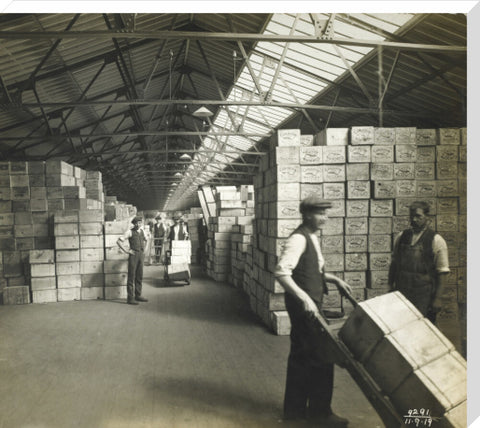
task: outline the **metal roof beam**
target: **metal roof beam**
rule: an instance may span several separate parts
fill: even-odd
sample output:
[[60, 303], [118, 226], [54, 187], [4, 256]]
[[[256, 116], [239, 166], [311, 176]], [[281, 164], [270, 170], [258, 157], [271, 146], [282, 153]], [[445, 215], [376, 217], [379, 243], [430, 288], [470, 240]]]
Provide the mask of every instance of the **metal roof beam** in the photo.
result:
[[[368, 114], [378, 114], [378, 108], [370, 108], [366, 107], [362, 108], [325, 105], [276, 102], [247, 101], [201, 100], [189, 100], [132, 100], [110, 101], [58, 102], [30, 103], [22, 103], [17, 105], [29, 108], [52, 107], [68, 107], [86, 105], [98, 106], [115, 104], [118, 105], [127, 105], [131, 104], [138, 105], [167, 105], [172, 104], [213, 105], [230, 106], [234, 105], [251, 106], [276, 107], [292, 109], [322, 110], [325, 111], [336, 111], [345, 113]], [[430, 116], [422, 111], [410, 111], [384, 110], [384, 114], [411, 116]], [[444, 68], [437, 73], [440, 74]]]
[[466, 53], [468, 47], [464, 46], [396, 42], [341, 38], [324, 39], [313, 36], [239, 33], [195, 32], [173, 31], [128, 31], [108, 30], [106, 31], [32, 31], [28, 32], [22, 31], [0, 31], [0, 39], [62, 39], [110, 39], [114, 38], [131, 39], [178, 39], [229, 41], [270, 42], [285, 42], [300, 43], [329, 44], [351, 46], [378, 47], [390, 48], [404, 50], [433, 52]]

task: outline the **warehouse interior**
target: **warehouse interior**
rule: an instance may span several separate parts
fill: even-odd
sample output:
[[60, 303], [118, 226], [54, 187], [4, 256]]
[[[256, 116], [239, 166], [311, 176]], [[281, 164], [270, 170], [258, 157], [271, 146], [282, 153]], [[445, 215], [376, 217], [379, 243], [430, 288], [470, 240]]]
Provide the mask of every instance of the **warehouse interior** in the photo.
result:
[[[288, 422], [281, 419], [290, 326], [283, 299], [284, 291], [272, 275], [286, 239], [301, 221], [298, 203], [312, 193], [333, 201], [328, 226], [319, 236], [327, 267], [352, 285], [358, 302], [387, 295], [386, 279], [394, 236], [408, 226], [408, 205], [415, 199], [429, 202], [432, 227], [447, 240], [450, 272], [435, 331], [448, 354], [457, 361], [467, 358], [467, 15], [462, 13], [4, 13], [0, 16], [0, 291], [3, 297], [0, 307], [0, 427], [237, 427], [310, 426], [308, 422]], [[170, 217], [180, 210], [190, 230], [191, 283], [182, 284], [166, 281], [164, 266], [153, 257], [144, 267], [143, 291], [149, 301], [134, 308], [126, 305], [127, 257], [117, 248], [117, 238], [127, 230], [132, 216], [143, 215], [145, 226], [161, 212]], [[335, 371], [334, 410], [349, 418], [351, 427], [389, 427], [375, 405], [344, 368]], [[328, 309], [346, 312], [344, 321], [355, 308], [332, 289], [326, 302]], [[450, 401], [434, 416], [454, 420], [467, 403]]]

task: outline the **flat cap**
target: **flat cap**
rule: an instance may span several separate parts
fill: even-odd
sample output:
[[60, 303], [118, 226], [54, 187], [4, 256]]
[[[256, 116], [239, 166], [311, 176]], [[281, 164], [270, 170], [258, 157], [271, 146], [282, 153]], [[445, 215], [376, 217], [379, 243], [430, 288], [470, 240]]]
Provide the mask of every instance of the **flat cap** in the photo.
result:
[[143, 221], [143, 218], [140, 216], [135, 216], [131, 221], [131, 223], [135, 223], [141, 221]]
[[300, 212], [302, 213], [310, 211], [321, 210], [325, 209], [330, 208], [332, 207], [332, 203], [329, 201], [321, 198], [317, 196], [312, 195], [305, 198], [300, 204]]

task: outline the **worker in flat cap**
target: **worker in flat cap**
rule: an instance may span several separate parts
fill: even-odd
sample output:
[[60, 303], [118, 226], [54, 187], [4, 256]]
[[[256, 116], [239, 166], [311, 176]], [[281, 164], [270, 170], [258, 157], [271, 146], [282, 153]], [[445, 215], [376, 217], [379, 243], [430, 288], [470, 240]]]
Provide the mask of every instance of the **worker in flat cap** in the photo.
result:
[[448, 250], [446, 242], [442, 236], [429, 227], [430, 221], [429, 217], [430, 205], [424, 201], [415, 201], [409, 206], [410, 227], [396, 236], [394, 242], [394, 248], [389, 273], [389, 285], [392, 290], [398, 290], [416, 306], [419, 311], [433, 323], [435, 323], [437, 314], [441, 309], [441, 298], [447, 284], [449, 270]]
[[303, 220], [300, 226], [294, 230], [287, 240], [275, 270], [275, 277], [285, 290], [285, 302], [291, 323], [290, 340], [291, 344], [287, 367], [286, 389], [284, 399], [284, 420], [300, 420], [307, 419], [326, 427], [346, 427], [349, 421], [334, 414], [331, 407], [334, 373], [334, 363], [328, 358], [323, 341], [319, 334], [315, 318], [321, 315], [323, 295], [328, 292], [326, 283], [334, 283], [341, 293], [351, 293], [351, 287], [341, 279], [325, 271], [325, 265], [319, 242], [318, 233], [328, 219], [327, 212], [333, 203], [315, 196], [309, 196], [300, 203], [300, 212]]
[[[147, 240], [142, 225], [143, 218], [140, 216], [134, 216], [131, 220], [131, 225], [124, 235], [118, 238], [117, 244], [125, 253], [129, 254], [128, 263], [127, 297], [127, 303], [131, 305], [138, 305], [138, 302], [146, 302], [149, 300], [141, 296], [142, 290], [144, 255], [145, 244]], [[123, 244], [128, 240], [129, 244], [129, 249]]]

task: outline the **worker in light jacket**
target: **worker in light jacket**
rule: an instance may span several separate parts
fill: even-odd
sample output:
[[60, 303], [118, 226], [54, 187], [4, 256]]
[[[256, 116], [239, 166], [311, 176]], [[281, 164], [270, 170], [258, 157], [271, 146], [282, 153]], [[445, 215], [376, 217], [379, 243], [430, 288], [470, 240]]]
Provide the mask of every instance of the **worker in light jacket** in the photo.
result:
[[449, 271], [448, 250], [445, 240], [437, 233], [429, 227], [429, 204], [423, 201], [416, 201], [409, 208], [409, 212], [411, 228], [405, 230], [395, 237], [394, 248], [389, 273], [389, 284], [391, 289], [399, 291], [416, 306], [418, 310], [435, 324], [437, 314], [441, 309], [441, 297], [447, 283], [447, 279]]
[[285, 302], [291, 323], [290, 339], [291, 343], [290, 353], [288, 358], [286, 387], [284, 399], [284, 419], [289, 420], [309, 419], [325, 427], [344, 427], [348, 425], [348, 420], [340, 417], [333, 413], [331, 406], [333, 390], [334, 366], [327, 355], [326, 345], [320, 335], [315, 320], [320, 314], [324, 292], [328, 292], [326, 282], [332, 282], [342, 293], [351, 293], [351, 287], [338, 277], [325, 272], [325, 265], [318, 238], [317, 232], [327, 220], [326, 210], [331, 207], [331, 203], [315, 196], [304, 198], [300, 205], [303, 222], [288, 238], [275, 270], [275, 276], [285, 290]]
[[[146, 302], [149, 300], [141, 296], [142, 289], [144, 254], [145, 245], [147, 240], [144, 232], [142, 228], [142, 217], [136, 215], [131, 221], [132, 227], [127, 230], [124, 235], [118, 238], [117, 244], [125, 253], [129, 254], [128, 263], [127, 296], [127, 303], [133, 305], [138, 305], [138, 302]], [[124, 246], [125, 240], [128, 240], [130, 247], [129, 249]]]

